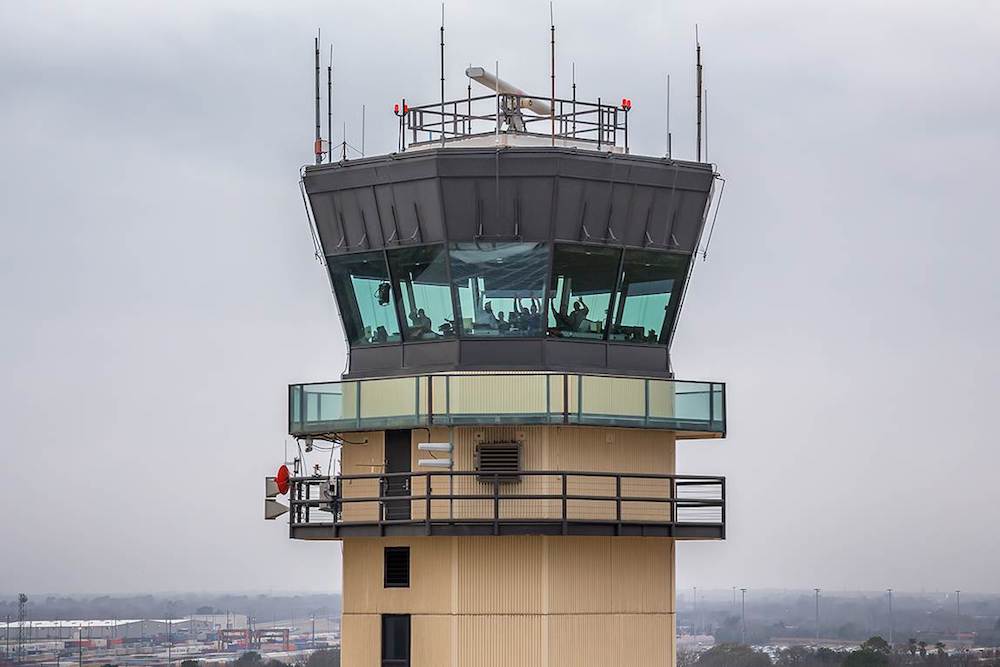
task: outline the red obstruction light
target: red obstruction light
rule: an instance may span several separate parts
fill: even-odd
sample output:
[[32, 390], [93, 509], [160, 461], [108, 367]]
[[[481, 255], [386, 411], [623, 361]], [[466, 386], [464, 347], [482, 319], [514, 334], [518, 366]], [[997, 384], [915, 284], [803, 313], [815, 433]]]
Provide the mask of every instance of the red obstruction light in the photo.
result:
[[394, 113], [398, 115], [400, 107], [398, 103], [396, 105], [395, 103], [393, 109]]
[[279, 493], [283, 495], [287, 494], [290, 484], [290, 473], [287, 465], [282, 464], [279, 468], [275, 477], [275, 482], [277, 485]]
[[621, 105], [622, 109], [626, 110], [630, 110], [632, 106], [632, 104], [631, 100], [627, 98], [623, 98], [622, 101]]
[[409, 109], [408, 105], [404, 103], [403, 108], [403, 114], [408, 113]]

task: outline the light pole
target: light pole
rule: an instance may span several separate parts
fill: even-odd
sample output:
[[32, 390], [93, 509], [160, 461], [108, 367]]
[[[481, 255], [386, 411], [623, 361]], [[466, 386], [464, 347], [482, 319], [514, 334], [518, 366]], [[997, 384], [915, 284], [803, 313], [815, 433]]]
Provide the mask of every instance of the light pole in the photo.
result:
[[746, 646], [746, 631], [745, 608], [745, 594], [748, 588], [741, 588], [741, 644]]
[[819, 644], [820, 634], [819, 600], [820, 588], [814, 588], [815, 596], [815, 637], [817, 648]]
[[956, 640], [960, 631], [960, 623], [961, 625], [960, 616], [960, 590], [956, 590]]
[[890, 647], [894, 647], [894, 624], [892, 600], [893, 588], [887, 588], [888, 597], [889, 617], [889, 643]]
[[697, 590], [696, 585], [693, 589], [693, 623], [694, 634], [698, 635], [698, 609]]

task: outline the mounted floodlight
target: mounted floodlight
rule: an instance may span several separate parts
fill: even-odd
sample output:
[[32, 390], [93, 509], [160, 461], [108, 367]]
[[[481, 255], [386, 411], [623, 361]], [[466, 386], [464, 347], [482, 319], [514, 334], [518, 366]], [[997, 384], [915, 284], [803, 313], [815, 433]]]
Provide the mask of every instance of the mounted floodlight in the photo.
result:
[[441, 468], [451, 468], [451, 457], [447, 458], [418, 459], [418, 467]]
[[279, 494], [279, 490], [277, 482], [275, 477], [265, 477], [265, 498], [276, 498]]
[[426, 442], [424, 443], [418, 443], [417, 447], [419, 451], [442, 452], [451, 452], [453, 449], [451, 443], [442, 443]]
[[541, 116], [548, 116], [552, 114], [552, 109], [548, 103], [536, 98], [531, 98], [521, 89], [497, 77], [481, 67], [468, 67], [466, 71], [466, 76], [487, 88], [492, 92], [520, 98], [520, 107]]

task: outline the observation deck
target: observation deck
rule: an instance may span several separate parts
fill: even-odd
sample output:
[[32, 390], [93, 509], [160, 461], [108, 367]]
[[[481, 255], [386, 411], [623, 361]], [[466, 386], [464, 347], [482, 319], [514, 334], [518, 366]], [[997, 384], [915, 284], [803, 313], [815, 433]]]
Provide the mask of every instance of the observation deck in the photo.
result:
[[336, 433], [437, 426], [484, 425], [526, 425], [535, 424], [627, 427], [675, 431], [677, 439], [724, 438], [726, 430], [725, 384], [721, 383], [560, 373], [480, 373], [472, 374], [445, 374], [293, 385], [289, 387], [289, 433], [295, 437], [330, 436]]

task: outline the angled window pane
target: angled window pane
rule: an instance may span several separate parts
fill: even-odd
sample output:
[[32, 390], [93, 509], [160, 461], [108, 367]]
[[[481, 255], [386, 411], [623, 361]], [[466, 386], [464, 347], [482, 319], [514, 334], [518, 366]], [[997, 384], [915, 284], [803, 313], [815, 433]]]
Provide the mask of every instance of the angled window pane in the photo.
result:
[[604, 339], [608, 312], [612, 309], [613, 295], [617, 281], [621, 249], [579, 245], [557, 244], [554, 249], [553, 264], [550, 282], [550, 300], [548, 314], [548, 333], [553, 336], [594, 339]]
[[620, 286], [610, 332], [610, 340], [650, 344], [667, 344], [680, 295], [680, 291], [687, 274], [689, 260], [688, 256], [664, 252], [637, 250], [625, 250]]
[[543, 302], [545, 282], [548, 271], [548, 249], [545, 243], [459, 243], [451, 245], [450, 253], [452, 278], [459, 305], [460, 331], [463, 336], [484, 337], [529, 337], [542, 335]]
[[338, 306], [350, 344], [356, 346], [395, 342], [400, 341], [400, 329], [384, 256], [380, 251], [339, 256], [332, 256], [327, 259]]
[[388, 253], [390, 269], [394, 286], [401, 302], [401, 317], [404, 321], [403, 334], [406, 341], [429, 340], [454, 336], [454, 318], [450, 288], [447, 276], [447, 255], [443, 245], [435, 245], [395, 249]]

